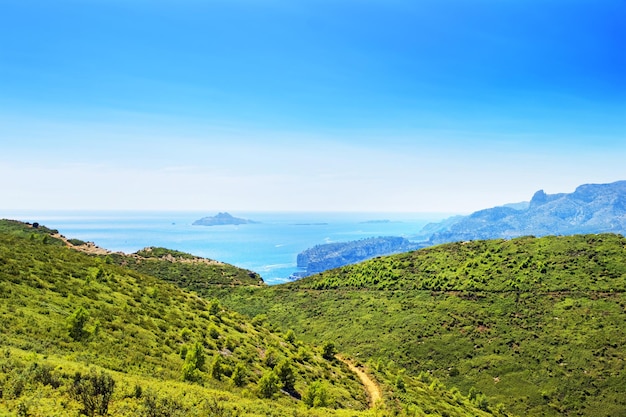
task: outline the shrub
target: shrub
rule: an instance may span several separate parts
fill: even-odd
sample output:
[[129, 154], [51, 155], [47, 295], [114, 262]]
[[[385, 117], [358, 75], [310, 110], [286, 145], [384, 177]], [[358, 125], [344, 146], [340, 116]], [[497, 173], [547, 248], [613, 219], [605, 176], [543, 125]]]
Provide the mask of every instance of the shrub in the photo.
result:
[[99, 374], [92, 370], [89, 375], [85, 376], [78, 372], [74, 375], [74, 377], [70, 392], [71, 397], [80, 402], [83, 408], [81, 412], [91, 417], [96, 414], [103, 415], [107, 415], [109, 403], [113, 394], [115, 382], [111, 376], [101, 371]]
[[211, 300], [209, 307], [209, 314], [215, 316], [217, 316], [221, 309], [221, 307], [219, 301], [219, 300], [215, 299], [215, 298]]
[[274, 369], [282, 384], [284, 390], [288, 392], [293, 393], [295, 389], [294, 387], [295, 381], [295, 377], [291, 363], [290, 359], [282, 359]]
[[142, 416], [149, 417], [167, 417], [179, 415], [183, 409], [182, 405], [177, 401], [168, 397], [164, 398], [159, 398], [153, 390], [148, 389], [143, 396]]
[[278, 361], [278, 353], [274, 348], [270, 348], [266, 350], [265, 355], [264, 364], [268, 367], [272, 369], [277, 365]]
[[209, 333], [210, 337], [214, 339], [218, 339], [220, 335], [218, 328], [213, 324], [212, 323], [209, 327]]
[[285, 335], [285, 340], [288, 342], [293, 344], [295, 341], [296, 340], [294, 331], [290, 329], [287, 332]]
[[279, 390], [280, 378], [272, 371], [268, 371], [258, 380], [258, 393], [261, 398], [272, 398]]
[[246, 381], [247, 373], [247, 369], [246, 367], [243, 363], [239, 362], [236, 365], [232, 375], [231, 378], [235, 386], [240, 387], [244, 386]]
[[322, 357], [327, 360], [331, 360], [334, 359], [334, 356], [337, 352], [334, 343], [330, 341], [326, 341], [322, 347]]
[[327, 389], [324, 383], [316, 381], [309, 385], [307, 390], [302, 399], [303, 402], [309, 407], [325, 407], [329, 405], [329, 398]]
[[401, 392], [405, 392], [406, 390], [406, 386], [403, 375], [402, 374], [398, 374], [395, 380], [395, 385], [397, 389]]
[[185, 327], [181, 330], [180, 334], [181, 338], [186, 342], [190, 340], [192, 336], [192, 334], [191, 330], [186, 327]]
[[89, 319], [89, 313], [81, 305], [67, 318], [68, 329], [70, 337], [76, 341], [79, 341], [86, 337], [87, 333], [84, 328], [85, 325]]
[[186, 381], [198, 381], [200, 378], [199, 372], [204, 370], [205, 360], [206, 360], [204, 350], [200, 342], [196, 342], [188, 351], [183, 365], [182, 372], [182, 379]]
[[222, 374], [223, 376], [224, 371], [222, 363], [222, 357], [219, 353], [215, 355], [214, 356], [211, 363], [211, 377], [217, 380], [221, 380]]

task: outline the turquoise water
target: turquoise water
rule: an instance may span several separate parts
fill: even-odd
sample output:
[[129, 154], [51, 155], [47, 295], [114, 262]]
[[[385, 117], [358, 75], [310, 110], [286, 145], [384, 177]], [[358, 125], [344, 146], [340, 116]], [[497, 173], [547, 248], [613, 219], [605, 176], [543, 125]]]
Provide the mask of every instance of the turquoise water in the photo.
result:
[[262, 223], [233, 226], [191, 226], [192, 221], [217, 213], [179, 212], [49, 212], [26, 212], [0, 213], [1, 217], [39, 223], [54, 229], [69, 238], [76, 238], [93, 242], [97, 245], [110, 250], [131, 253], [148, 246], [162, 246], [225, 262], [258, 272], [269, 285], [285, 282], [292, 273], [297, 271], [296, 258], [298, 253], [317, 244], [354, 240], [379, 236], [400, 236], [409, 237], [417, 233], [426, 223], [447, 217], [441, 214], [327, 213], [260, 213], [230, 212], [234, 216], [254, 220]]

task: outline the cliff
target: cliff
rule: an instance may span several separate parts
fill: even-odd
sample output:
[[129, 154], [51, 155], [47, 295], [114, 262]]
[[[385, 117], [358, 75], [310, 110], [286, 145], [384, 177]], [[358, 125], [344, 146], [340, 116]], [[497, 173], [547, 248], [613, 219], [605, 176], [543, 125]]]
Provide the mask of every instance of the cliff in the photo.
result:
[[306, 274], [299, 275], [309, 275], [330, 269], [358, 262], [378, 256], [386, 255], [410, 251], [423, 247], [423, 245], [415, 244], [404, 238], [400, 237], [377, 237], [348, 242], [342, 242], [318, 245], [302, 252], [297, 256], [297, 267], [306, 269]]

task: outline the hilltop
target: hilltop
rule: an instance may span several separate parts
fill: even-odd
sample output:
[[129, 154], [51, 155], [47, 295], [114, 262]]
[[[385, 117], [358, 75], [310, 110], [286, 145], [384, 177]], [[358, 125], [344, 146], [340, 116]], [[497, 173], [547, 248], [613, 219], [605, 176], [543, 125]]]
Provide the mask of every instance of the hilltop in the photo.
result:
[[[122, 256], [86, 254], [67, 244], [67, 240], [53, 237], [56, 231], [12, 221], [0, 221], [0, 316], [2, 351], [0, 357], [0, 414], [41, 416], [88, 415], [151, 416], [372, 416], [384, 416], [409, 411], [404, 405], [379, 401], [370, 412], [366, 388], [352, 366], [362, 371], [368, 369], [363, 363], [338, 360], [333, 342], [320, 339], [314, 344], [303, 342], [300, 334], [291, 330], [277, 330], [262, 312], [251, 319], [231, 310], [216, 298], [205, 298], [176, 286], [196, 285], [198, 281], [171, 276], [184, 264], [197, 279], [194, 269], [221, 266], [200, 261], [191, 255], [160, 248], [151, 248], [126, 258]], [[419, 409], [440, 410], [450, 416], [488, 416], [466, 397], [439, 389], [430, 391], [425, 383], [407, 377], [403, 389], [420, 391], [424, 400]], [[219, 280], [198, 286], [206, 296], [207, 289], [260, 288], [258, 281], [253, 286], [225, 284]], [[138, 271], [147, 263], [161, 278]]]
[[[560, 416], [564, 415], [611, 416], [626, 414], [626, 400], [622, 394], [626, 381], [624, 334], [626, 330], [626, 239], [619, 234], [527, 237], [504, 240], [457, 242], [370, 260], [321, 273], [292, 283], [257, 289], [242, 287], [230, 292], [216, 291], [225, 304], [242, 313], [253, 315], [263, 310], [273, 322], [302, 333], [305, 340], [330, 339], [346, 354], [367, 358], [375, 366], [377, 378], [393, 383], [399, 369], [404, 375], [426, 380], [434, 378], [449, 387], [456, 387], [471, 398], [483, 392], [490, 401], [485, 407], [491, 409], [499, 402], [505, 410], [520, 415]], [[414, 401], [410, 395], [395, 391], [395, 398], [404, 403]]]

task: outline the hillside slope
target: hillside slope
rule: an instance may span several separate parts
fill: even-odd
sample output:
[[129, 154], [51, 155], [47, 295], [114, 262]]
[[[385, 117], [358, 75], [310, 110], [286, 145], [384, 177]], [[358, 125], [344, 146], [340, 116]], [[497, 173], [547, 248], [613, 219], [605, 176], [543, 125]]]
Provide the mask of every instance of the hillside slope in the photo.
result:
[[342, 351], [371, 361], [379, 369], [382, 378], [392, 370], [406, 368], [406, 375], [426, 379], [436, 377], [449, 387], [457, 387], [470, 397], [481, 391], [493, 402], [502, 402], [509, 411], [522, 415], [560, 416], [565, 415], [604, 416], [626, 415], [626, 397], [622, 394], [626, 381], [624, 335], [626, 331], [626, 239], [618, 235], [604, 234], [453, 243], [351, 265], [283, 285], [256, 289], [243, 287], [228, 293], [220, 292], [224, 303], [246, 314], [264, 311], [272, 321], [296, 330], [307, 338], [333, 340]]
[[[184, 291], [161, 279], [113, 264], [111, 257], [88, 255], [66, 246], [63, 240], [53, 238], [54, 231], [9, 221], [0, 221], [0, 370], [0, 414], [20, 416], [114, 415], [118, 416], [348, 416], [389, 415], [399, 412], [415, 414], [424, 407], [410, 409], [401, 404], [381, 403], [369, 411], [366, 390], [356, 374], [334, 357], [332, 344], [326, 343], [321, 349], [300, 341], [292, 331], [279, 332], [273, 329], [263, 314], [251, 319], [224, 308], [217, 299], [208, 300]], [[440, 410], [450, 416], [488, 416], [463, 396], [454, 396], [444, 390], [430, 392], [423, 382], [407, 380], [406, 389], [421, 389], [429, 410]], [[175, 256], [172, 252], [152, 249], [157, 264], [172, 262], [160, 256]], [[192, 282], [172, 279], [179, 284]], [[167, 268], [157, 268], [164, 275]], [[215, 288], [226, 288], [218, 283]]]
[[[45, 372], [54, 374], [45, 381], [58, 381], [49, 386], [59, 385], [56, 395], [68, 390], [73, 376], [60, 368], [80, 369], [84, 375], [89, 375], [88, 367], [106, 370], [115, 375], [132, 376], [140, 388], [153, 387], [155, 392], [161, 389], [161, 382], [171, 381], [184, 391], [186, 385], [209, 386], [215, 391], [228, 391], [246, 397], [245, 390], [263, 397], [276, 397], [277, 404], [246, 400], [252, 409], [268, 410], [277, 406], [286, 409], [299, 408], [302, 397], [316, 381], [325, 381], [330, 408], [367, 409], [367, 400], [362, 385], [348, 368], [335, 361], [324, 359], [318, 350], [267, 328], [264, 318], [250, 320], [222, 308], [217, 301], [208, 301], [148, 275], [108, 264], [101, 259], [78, 252], [36, 234], [24, 238], [15, 232], [0, 234], [0, 322], [3, 346], [8, 360], [3, 366], [17, 370], [0, 378], [0, 390], [10, 406], [18, 406], [23, 394], [12, 388], [29, 369], [53, 357]], [[132, 404], [121, 391], [110, 405], [121, 415], [123, 403], [131, 416], [146, 405], [141, 395]], [[261, 392], [266, 376], [272, 373], [280, 379], [272, 384], [291, 394], [280, 394], [276, 388], [267, 396]], [[64, 412], [59, 407], [43, 412], [49, 404], [32, 400], [29, 407], [43, 415]], [[196, 415], [181, 404], [178, 408], [187, 415]], [[36, 391], [37, 376], [30, 380]], [[77, 404], [68, 401], [71, 410]]]

